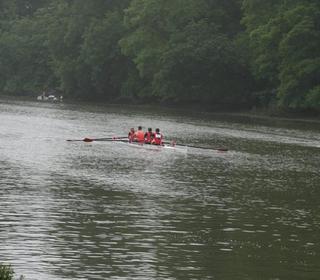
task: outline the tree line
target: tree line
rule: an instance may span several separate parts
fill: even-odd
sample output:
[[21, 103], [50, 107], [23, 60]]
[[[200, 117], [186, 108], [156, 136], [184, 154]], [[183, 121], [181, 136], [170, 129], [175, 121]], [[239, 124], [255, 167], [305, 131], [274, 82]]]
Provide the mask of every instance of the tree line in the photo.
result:
[[320, 0], [116, 0], [0, 0], [0, 92], [6, 94], [33, 94], [52, 89], [60, 91], [67, 97], [87, 100], [113, 102], [139, 102], [171, 104], [196, 104], [216, 108], [229, 108], [276, 107], [291, 110], [309, 110], [320, 111]]

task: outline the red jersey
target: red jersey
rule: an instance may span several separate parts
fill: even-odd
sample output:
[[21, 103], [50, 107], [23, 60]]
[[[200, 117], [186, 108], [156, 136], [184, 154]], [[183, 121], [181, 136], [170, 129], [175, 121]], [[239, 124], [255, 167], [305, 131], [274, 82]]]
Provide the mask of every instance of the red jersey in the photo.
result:
[[150, 144], [154, 138], [154, 134], [153, 132], [149, 132], [149, 131], [145, 133], [144, 138], [145, 143]]
[[154, 134], [154, 138], [152, 142], [152, 143], [156, 145], [162, 145], [163, 143], [162, 144], [163, 140], [163, 136], [162, 133], [156, 133]]
[[134, 140], [135, 136], [135, 132], [134, 131], [130, 131], [128, 134], [128, 138], [129, 142], [133, 142], [135, 139]]
[[135, 135], [135, 140], [139, 142], [144, 142], [144, 132], [141, 130], [139, 130], [136, 132], [135, 133], [134, 137]]

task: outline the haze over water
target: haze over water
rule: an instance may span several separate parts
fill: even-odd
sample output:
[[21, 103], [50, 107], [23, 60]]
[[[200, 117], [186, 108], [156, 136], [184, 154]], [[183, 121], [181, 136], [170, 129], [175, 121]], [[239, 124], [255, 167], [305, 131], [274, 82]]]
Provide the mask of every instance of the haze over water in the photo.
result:
[[[26, 280], [55, 279], [274, 279], [288, 280], [297, 279], [320, 279], [320, 177], [319, 173], [320, 151], [320, 122], [257, 120], [232, 116], [176, 113], [171, 111], [112, 106], [56, 104], [14, 101], [0, 99], [0, 262], [11, 263], [17, 275], [25, 274]], [[166, 150], [154, 151], [111, 142], [67, 142], [66, 139], [125, 136], [130, 127], [160, 127], [167, 140], [175, 139], [179, 143], [210, 148], [227, 147], [229, 152], [219, 152], [215, 150], [189, 148], [187, 152]]]

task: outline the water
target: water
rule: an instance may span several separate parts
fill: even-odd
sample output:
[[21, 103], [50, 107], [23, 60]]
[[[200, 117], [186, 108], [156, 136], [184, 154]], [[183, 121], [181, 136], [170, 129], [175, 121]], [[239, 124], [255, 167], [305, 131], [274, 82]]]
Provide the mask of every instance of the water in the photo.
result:
[[[219, 115], [209, 116], [202, 114], [194, 115], [168, 111], [140, 109], [131, 107], [55, 104], [2, 100], [0, 107], [0, 262], [11, 263], [17, 275], [23, 274], [28, 279], [195, 279], [266, 279], [271, 280], [320, 279], [319, 255], [320, 251], [320, 178], [319, 171], [320, 149], [320, 125], [316, 122], [263, 121]], [[109, 142], [68, 142], [64, 140], [126, 135], [129, 128], [141, 124], [145, 127], [160, 127], [168, 140], [175, 139], [180, 143], [214, 148], [229, 147], [228, 153], [214, 150], [189, 148], [187, 153], [163, 150], [159, 151], [137, 149], [126, 145]]]

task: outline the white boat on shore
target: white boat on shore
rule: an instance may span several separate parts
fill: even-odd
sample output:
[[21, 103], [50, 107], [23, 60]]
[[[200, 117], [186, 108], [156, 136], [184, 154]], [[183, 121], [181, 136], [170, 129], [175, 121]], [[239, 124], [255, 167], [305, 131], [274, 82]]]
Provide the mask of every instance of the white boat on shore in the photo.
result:
[[54, 94], [53, 96], [52, 94], [47, 96], [47, 95], [42, 94], [42, 95], [37, 96], [37, 101], [41, 101], [54, 102], [61, 102], [63, 101], [63, 97], [62, 95], [58, 97], [57, 98]]

